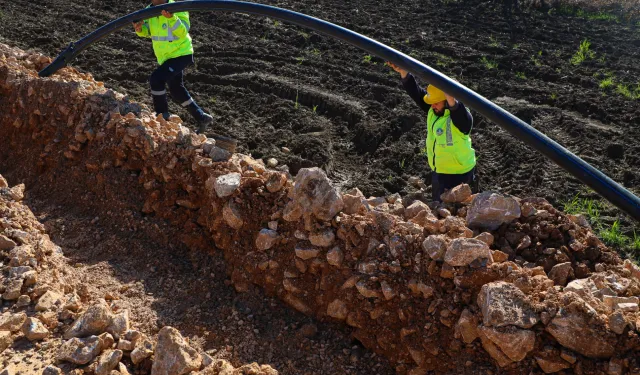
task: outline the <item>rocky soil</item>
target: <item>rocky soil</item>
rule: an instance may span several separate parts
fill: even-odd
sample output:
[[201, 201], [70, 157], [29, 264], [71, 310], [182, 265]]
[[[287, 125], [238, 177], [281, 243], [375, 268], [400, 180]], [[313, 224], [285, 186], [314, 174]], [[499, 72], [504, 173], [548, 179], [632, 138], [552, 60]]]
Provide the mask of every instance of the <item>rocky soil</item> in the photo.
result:
[[[472, 196], [468, 186], [460, 186], [443, 196], [445, 203], [436, 206], [421, 194], [367, 197], [356, 188], [341, 192], [319, 168], [302, 168], [294, 177], [243, 154], [230, 154], [209, 138], [193, 134], [176, 115], [167, 121], [152, 117], [146, 107], [130, 102], [87, 75], [68, 67], [51, 79], [38, 79], [36, 73], [50, 59], [2, 45], [0, 49], [0, 173], [0, 244], [3, 260], [1, 341], [6, 344], [2, 356], [7, 373], [138, 373], [142, 374], [195, 373], [377, 373], [419, 374], [504, 373], [640, 374], [640, 269], [629, 261], [623, 261], [594, 235], [584, 217], [563, 214], [542, 198], [521, 198], [491, 191]], [[272, 297], [290, 307], [284, 310]], [[240, 366], [255, 361], [264, 365]]]

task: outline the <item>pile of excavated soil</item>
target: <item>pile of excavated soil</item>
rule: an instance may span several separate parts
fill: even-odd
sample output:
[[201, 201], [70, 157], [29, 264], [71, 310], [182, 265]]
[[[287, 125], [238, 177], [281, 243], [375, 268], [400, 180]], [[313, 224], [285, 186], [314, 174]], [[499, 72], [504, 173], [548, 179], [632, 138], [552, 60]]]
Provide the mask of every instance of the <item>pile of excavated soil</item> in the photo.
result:
[[[176, 115], [167, 121], [69, 67], [50, 79], [38, 79], [36, 72], [50, 59], [0, 45], [0, 171], [14, 186], [2, 182], [2, 242], [6, 247], [2, 298], [7, 320], [25, 319], [18, 330], [0, 329], [7, 347], [3, 353], [8, 362], [22, 361], [17, 352], [44, 357], [75, 373], [99, 373], [107, 364], [123, 361], [118, 371], [159, 374], [178, 355], [181, 370], [220, 373], [214, 366], [252, 362], [265, 363], [259, 373], [275, 370], [284, 373], [376, 373], [421, 374], [567, 372], [579, 374], [640, 374], [640, 339], [640, 267], [623, 260], [594, 235], [584, 217], [563, 214], [543, 198], [520, 198], [492, 191], [473, 195], [467, 185], [458, 187], [442, 197], [446, 203], [436, 205], [421, 195], [366, 198], [358, 189], [339, 191], [320, 168], [304, 168], [294, 177], [243, 154], [230, 154], [206, 136], [193, 134]], [[39, 243], [45, 227], [75, 267], [65, 266], [62, 256], [50, 242]], [[26, 196], [44, 226], [34, 221], [20, 202]], [[289, 312], [269, 297], [277, 299], [308, 318]], [[84, 353], [71, 350], [85, 344]]]

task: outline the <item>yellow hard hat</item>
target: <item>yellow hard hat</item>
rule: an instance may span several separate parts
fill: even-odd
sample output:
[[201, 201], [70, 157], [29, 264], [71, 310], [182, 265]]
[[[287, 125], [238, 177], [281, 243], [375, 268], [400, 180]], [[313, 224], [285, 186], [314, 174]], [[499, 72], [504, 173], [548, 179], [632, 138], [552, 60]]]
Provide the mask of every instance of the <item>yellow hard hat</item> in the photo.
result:
[[445, 93], [441, 90], [432, 85], [428, 85], [426, 92], [426, 94], [423, 99], [425, 103], [430, 105], [436, 103], [441, 102], [446, 100], [446, 98]]

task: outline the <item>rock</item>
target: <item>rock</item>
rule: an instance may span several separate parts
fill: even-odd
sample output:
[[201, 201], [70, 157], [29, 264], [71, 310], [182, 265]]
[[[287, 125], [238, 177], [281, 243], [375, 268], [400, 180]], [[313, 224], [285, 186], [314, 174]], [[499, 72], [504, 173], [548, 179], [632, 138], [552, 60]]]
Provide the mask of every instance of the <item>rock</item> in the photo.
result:
[[629, 312], [633, 312], [638, 311], [639, 299], [638, 297], [627, 297], [607, 296], [603, 296], [603, 301], [606, 306], [613, 310], [620, 310]]
[[321, 169], [317, 168], [302, 168], [297, 174], [292, 194], [295, 204], [303, 209], [305, 214], [312, 214], [320, 220], [329, 221], [339, 212], [343, 209], [344, 205], [341, 195], [337, 191], [331, 184], [325, 173]]
[[113, 337], [110, 333], [104, 333], [98, 336], [100, 340], [102, 350], [108, 349], [112, 348], [115, 342], [114, 338]]
[[344, 254], [340, 248], [339, 247], [335, 247], [328, 251], [327, 256], [327, 260], [329, 264], [336, 267], [340, 267], [341, 266], [344, 259]]
[[101, 344], [100, 339], [96, 336], [91, 336], [87, 338], [81, 339], [75, 337], [63, 343], [58, 354], [58, 359], [61, 361], [65, 361], [80, 365], [86, 364], [93, 360], [101, 351]]
[[130, 327], [129, 316], [129, 310], [125, 310], [113, 316], [110, 323], [106, 329], [106, 331], [112, 335], [116, 339], [118, 339], [128, 331]]
[[381, 281], [381, 288], [383, 296], [387, 301], [392, 299], [396, 296], [396, 292], [393, 289], [388, 283], [387, 281]]
[[64, 338], [67, 339], [75, 337], [84, 337], [92, 335], [98, 335], [106, 331], [107, 327], [112, 323], [113, 315], [110, 308], [104, 300], [101, 300], [100, 302], [88, 308], [86, 312], [78, 318], [64, 334]]
[[106, 351], [102, 354], [98, 360], [95, 372], [95, 375], [109, 375], [118, 365], [124, 353], [120, 350], [114, 350], [112, 351]]
[[366, 298], [379, 298], [381, 297], [381, 293], [376, 289], [371, 288], [364, 279], [356, 283], [356, 288], [360, 294]]
[[42, 340], [49, 336], [49, 332], [45, 326], [38, 319], [34, 318], [27, 318], [25, 322], [22, 327], [22, 331], [26, 338], [31, 341], [37, 341]]
[[561, 351], [560, 356], [563, 359], [569, 363], [572, 364], [576, 363], [577, 359], [577, 358], [576, 354], [567, 350], [563, 348]]
[[475, 239], [476, 239], [486, 243], [488, 246], [492, 246], [494, 242], [494, 237], [491, 233], [485, 232], [484, 232], [475, 237]]
[[132, 362], [136, 365], [140, 363], [145, 359], [150, 357], [153, 353], [153, 345], [149, 340], [144, 340], [141, 345], [137, 346], [131, 353], [130, 355]]
[[515, 362], [518, 362], [524, 359], [528, 353], [534, 349], [535, 341], [535, 333], [532, 331], [519, 329], [514, 327], [506, 327], [499, 329], [491, 327], [479, 327], [479, 330], [490, 340], [511, 360]]
[[240, 173], [229, 173], [229, 174], [218, 176], [214, 184], [214, 188], [218, 197], [220, 198], [224, 198], [232, 195], [240, 186], [241, 177]]
[[477, 318], [467, 309], [464, 309], [455, 327], [455, 331], [462, 337], [462, 341], [468, 344], [474, 341], [478, 336], [477, 326], [478, 326]]
[[472, 238], [456, 238], [448, 246], [444, 257], [444, 261], [451, 266], [458, 267], [466, 266], [475, 261], [476, 260], [480, 260], [486, 265], [492, 264], [493, 260], [491, 252], [486, 243]]
[[35, 307], [36, 311], [44, 311], [53, 310], [57, 308], [57, 306], [61, 304], [62, 295], [52, 290], [48, 290], [45, 294], [40, 297]]
[[10, 280], [2, 296], [3, 300], [15, 300], [19, 298], [22, 294], [21, 291], [23, 284], [23, 280], [21, 279], [13, 279], [11, 280]]
[[199, 353], [189, 346], [185, 341], [178, 330], [169, 326], [165, 326], [159, 331], [157, 345], [155, 353], [155, 357], [151, 372], [151, 375], [182, 375], [199, 369], [202, 363], [202, 359]]
[[231, 158], [232, 154], [228, 151], [222, 148], [217, 146], [213, 146], [209, 155], [214, 162], [225, 162], [227, 161]]
[[609, 361], [607, 369], [607, 375], [623, 375], [624, 371], [625, 365], [623, 360], [618, 358], [613, 358]]
[[479, 336], [481, 340], [482, 345], [486, 352], [497, 362], [498, 366], [503, 367], [510, 365], [513, 361], [507, 356], [506, 356], [498, 346], [484, 334], [482, 330], [478, 330]]
[[584, 314], [575, 312], [569, 313], [562, 311], [546, 326], [546, 331], [550, 333], [561, 345], [578, 353], [590, 358], [609, 358], [615, 353], [615, 337], [611, 337], [605, 333], [601, 332], [595, 327], [589, 324], [589, 318]]
[[494, 250], [496, 251], [491, 251], [493, 259], [495, 263], [501, 263], [505, 262], [509, 259], [509, 255], [499, 250]]
[[203, 150], [205, 154], [209, 155], [211, 152], [216, 143], [215, 140], [216, 139], [208, 138], [207, 138], [205, 142], [202, 145]]
[[321, 250], [317, 248], [312, 246], [303, 244], [304, 243], [300, 243], [296, 245], [295, 249], [295, 253], [297, 257], [303, 260], [307, 260], [312, 259], [317, 257], [320, 251]]
[[61, 369], [53, 365], [48, 365], [43, 371], [42, 375], [61, 375], [62, 373]]
[[0, 235], [0, 251], [4, 251], [11, 250], [16, 247], [16, 243], [12, 240], [3, 235]]
[[13, 314], [8, 312], [0, 316], [0, 331], [8, 331], [12, 333], [19, 331], [22, 327], [27, 318], [26, 314], [22, 312]]
[[542, 370], [547, 374], [555, 373], [560, 371], [571, 367], [572, 366], [561, 358], [546, 358], [535, 356], [536, 361]]
[[9, 190], [9, 197], [14, 200], [18, 202], [23, 200], [24, 199], [24, 195], [25, 185], [23, 184], [19, 184], [10, 189]]
[[447, 191], [440, 196], [441, 200], [446, 203], [461, 203], [465, 201], [471, 197], [472, 192], [470, 186], [466, 184], [462, 184], [455, 187]]
[[406, 208], [404, 212], [405, 218], [407, 220], [409, 220], [413, 218], [419, 214], [420, 212], [424, 211], [429, 215], [433, 216], [429, 207], [426, 203], [422, 202], [423, 201], [416, 200], [410, 205]]
[[598, 289], [592, 279], [576, 279], [568, 284], [564, 289], [565, 292], [573, 292], [583, 297], [591, 296], [598, 291]]
[[265, 186], [269, 192], [274, 193], [280, 191], [284, 187], [287, 182], [287, 178], [286, 174], [279, 172], [269, 171], [265, 182]]
[[244, 222], [241, 215], [240, 211], [236, 204], [231, 200], [224, 205], [223, 211], [223, 218], [229, 227], [238, 230], [243, 226]]
[[609, 318], [609, 328], [615, 333], [619, 335], [623, 334], [624, 331], [627, 325], [627, 323], [623, 314], [621, 311], [617, 311], [610, 315]]
[[309, 240], [312, 245], [322, 247], [329, 247], [334, 244], [335, 239], [335, 235], [332, 229], [327, 229], [320, 232], [309, 235]]
[[422, 246], [423, 250], [428, 254], [431, 259], [439, 261], [442, 261], [447, 250], [447, 237], [443, 235], [430, 235], [423, 241]]
[[9, 187], [7, 180], [1, 175], [0, 176], [0, 188], [4, 188]]
[[13, 344], [13, 339], [10, 331], [1, 331], [0, 334], [0, 353], [1, 353], [6, 349]]
[[519, 203], [512, 197], [503, 195], [493, 192], [483, 192], [474, 197], [468, 210], [466, 219], [468, 228], [477, 229], [496, 230], [503, 224], [509, 223], [521, 216], [521, 211]]
[[303, 336], [308, 338], [312, 338], [313, 337], [317, 334], [318, 330], [317, 326], [314, 324], [310, 323], [304, 325], [299, 329], [299, 333]]
[[64, 309], [74, 311], [72, 312], [77, 312], [80, 310], [81, 306], [80, 298], [76, 293], [72, 293], [67, 296], [67, 297], [65, 302], [63, 306]]
[[484, 326], [490, 326], [501, 327], [511, 325], [517, 326], [523, 328], [530, 328], [537, 323], [539, 319], [533, 308], [522, 291], [512, 284], [501, 281], [484, 284], [478, 296], [478, 304], [482, 310]]
[[585, 216], [581, 214], [573, 215], [570, 214], [566, 216], [574, 223], [582, 227], [586, 228], [590, 228], [590, 225], [588, 221]]
[[271, 248], [279, 241], [279, 237], [277, 232], [273, 230], [267, 229], [262, 229], [259, 233], [256, 239], [255, 244], [257, 249], [261, 251], [265, 251]]
[[563, 263], [557, 264], [553, 266], [549, 273], [549, 278], [554, 281], [554, 285], [565, 286], [569, 277], [573, 277], [573, 268], [571, 262], [567, 262]]
[[343, 320], [347, 318], [349, 312], [347, 306], [342, 300], [336, 299], [328, 305], [327, 311], [327, 315], [328, 315], [336, 319]]
[[278, 164], [278, 160], [274, 158], [269, 158], [266, 163], [268, 167], [273, 168], [275, 168]]
[[347, 192], [343, 196], [344, 208], [344, 212], [351, 215], [356, 214], [363, 214], [369, 209], [369, 205], [366, 201], [364, 196], [358, 188], [354, 188]]

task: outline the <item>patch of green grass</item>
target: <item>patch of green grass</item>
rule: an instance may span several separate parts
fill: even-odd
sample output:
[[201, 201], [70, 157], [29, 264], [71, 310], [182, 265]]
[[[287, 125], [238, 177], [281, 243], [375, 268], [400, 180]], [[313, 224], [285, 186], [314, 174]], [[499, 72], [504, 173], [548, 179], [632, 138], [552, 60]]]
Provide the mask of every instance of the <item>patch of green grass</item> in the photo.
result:
[[526, 80], [527, 78], [524, 72], [516, 72], [516, 77], [520, 78], [521, 79]]
[[299, 107], [299, 93], [297, 89], [296, 94], [294, 109], [295, 107], [296, 111]]
[[212, 104], [216, 104], [217, 100], [217, 98], [216, 97], [212, 97], [209, 99], [209, 103]]
[[483, 56], [481, 60], [481, 61], [486, 68], [490, 70], [499, 68], [498, 67], [498, 63], [496, 61], [488, 59], [486, 56]]
[[515, 44], [511, 47], [514, 49], [519, 49], [521, 45], [519, 44]]
[[489, 46], [494, 47], [499, 47], [500, 45], [500, 44], [496, 38], [492, 35], [491, 34], [490, 39], [489, 37], [490, 41]]
[[313, 108], [313, 113], [317, 113], [318, 105], [314, 105]]
[[296, 60], [298, 65], [302, 65], [305, 60], [304, 57], [297, 57]]
[[535, 66], [542, 66], [542, 61], [541, 63], [540, 58], [542, 55], [542, 51], [538, 51], [538, 53], [537, 54], [532, 56], [530, 60], [534, 63]]
[[598, 234], [602, 239], [608, 246], [620, 247], [624, 247], [628, 243], [630, 239], [622, 233], [620, 228], [620, 224], [618, 220], [616, 220], [611, 227], [601, 227]]
[[614, 85], [614, 78], [610, 76], [600, 81], [599, 86], [602, 89], [606, 89]]
[[372, 56], [370, 55], [365, 55], [363, 58], [363, 62], [369, 64], [373, 64], [373, 65], [377, 64], [376, 62], [372, 61]]
[[551, 100], [555, 100], [553, 101], [557, 100], [558, 96], [558, 94], [554, 92], [554, 94], [553, 92], [550, 96]]
[[576, 66], [581, 64], [587, 59], [593, 59], [595, 56], [595, 52], [590, 49], [591, 43], [586, 39], [581, 42], [581, 43], [578, 49], [571, 59], [571, 63]]
[[405, 167], [405, 159], [403, 158], [399, 163], [400, 168], [403, 170]]
[[615, 92], [627, 98], [632, 100], [636, 99], [640, 99], [640, 85], [639, 85], [632, 91], [629, 85], [618, 84], [617, 83]]
[[634, 252], [639, 253], [640, 253], [640, 237], [634, 230], [634, 235], [632, 239], [631, 240], [631, 248]]
[[278, 26], [280, 26], [281, 22], [278, 20], [274, 20], [273, 24], [276, 29]]
[[584, 214], [591, 223], [594, 224], [598, 222], [600, 217], [600, 203], [592, 199], [588, 198], [582, 198], [576, 195], [572, 200], [564, 203], [564, 212], [571, 214]]

